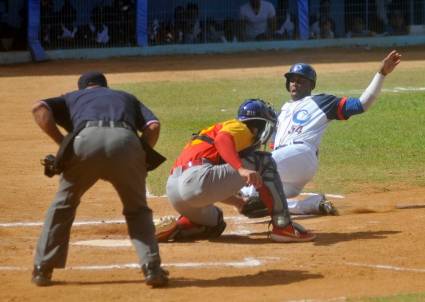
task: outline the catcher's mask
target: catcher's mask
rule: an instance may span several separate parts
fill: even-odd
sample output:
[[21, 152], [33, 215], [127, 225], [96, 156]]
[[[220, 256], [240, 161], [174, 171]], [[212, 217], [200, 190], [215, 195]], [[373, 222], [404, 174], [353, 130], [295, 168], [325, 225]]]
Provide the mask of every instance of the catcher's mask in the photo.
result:
[[81, 75], [78, 81], [78, 89], [81, 90], [86, 88], [89, 86], [95, 86], [93, 85], [104, 87], [108, 87], [106, 77], [102, 73], [95, 71], [91, 71], [85, 73]]
[[294, 75], [298, 75], [310, 80], [313, 84], [312, 86], [312, 90], [315, 88], [316, 84], [316, 79], [317, 77], [316, 72], [313, 67], [307, 64], [303, 63], [297, 63], [293, 65], [292, 65], [289, 71], [290, 72], [285, 73], [284, 75], [286, 79], [286, 88], [288, 92], [289, 90], [289, 84], [292, 76]]
[[237, 116], [237, 119], [245, 123], [250, 127], [258, 128], [255, 145], [259, 145], [267, 143], [273, 132], [275, 128], [277, 121], [277, 117], [276, 113], [270, 104], [260, 99], [249, 99], [240, 105]]

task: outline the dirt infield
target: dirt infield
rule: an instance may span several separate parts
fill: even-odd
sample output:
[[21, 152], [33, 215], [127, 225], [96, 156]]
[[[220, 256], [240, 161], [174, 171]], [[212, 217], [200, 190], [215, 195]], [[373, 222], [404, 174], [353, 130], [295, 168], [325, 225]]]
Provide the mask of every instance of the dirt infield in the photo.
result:
[[[192, 80], [268, 74], [279, 76], [294, 61], [314, 62], [319, 73], [323, 70], [348, 71], [356, 69], [375, 70], [383, 54], [382, 50], [347, 49], [341, 50], [328, 49], [323, 51], [279, 52], [265, 52], [254, 54], [168, 57], [132, 58], [90, 61], [63, 61], [0, 67], [0, 89], [2, 97], [0, 116], [0, 163], [2, 173], [0, 177], [0, 301], [191, 301], [299, 301], [304, 299], [342, 301], [349, 297], [373, 296], [425, 291], [425, 206], [425, 187], [400, 187], [396, 184], [385, 187], [373, 184], [343, 198], [333, 198], [342, 215], [335, 217], [297, 217], [297, 221], [317, 233], [318, 237], [315, 243], [289, 244], [271, 243], [267, 238], [267, 221], [242, 219], [232, 208], [223, 206], [228, 227], [224, 235], [214, 242], [160, 244], [163, 261], [172, 274], [169, 288], [153, 290], [143, 285], [142, 274], [133, 266], [136, 262], [135, 253], [127, 240], [125, 225], [121, 222], [77, 225], [73, 228], [67, 269], [54, 271], [54, 279], [58, 284], [49, 288], [37, 288], [30, 283], [33, 252], [40, 230], [40, 225], [21, 225], [16, 223], [43, 222], [43, 216], [56, 189], [57, 181], [42, 176], [38, 158], [56, 148], [34, 124], [30, 112], [34, 100], [57, 95], [76, 87], [76, 80], [81, 72], [91, 69], [103, 70], [111, 83], [136, 82], [166, 80]], [[77, 215], [77, 222], [96, 222], [122, 219], [119, 198], [108, 183], [100, 182], [85, 195]], [[402, 49], [404, 62], [399, 69], [408, 69], [424, 63], [424, 48]], [[150, 203], [156, 216], [175, 214], [164, 198], [151, 198]], [[114, 240], [121, 246], [111, 247], [98, 247], [76, 244], [82, 241], [95, 239]]]

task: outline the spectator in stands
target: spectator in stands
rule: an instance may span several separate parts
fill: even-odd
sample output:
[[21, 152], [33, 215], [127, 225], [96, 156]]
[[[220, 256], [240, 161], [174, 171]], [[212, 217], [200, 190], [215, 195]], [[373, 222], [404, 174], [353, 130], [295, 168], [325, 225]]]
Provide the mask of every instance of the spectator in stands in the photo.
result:
[[292, 17], [289, 12], [286, 12], [286, 17], [282, 24], [280, 28], [276, 31], [275, 36], [276, 39], [294, 39], [295, 37], [295, 24]]
[[86, 30], [87, 34], [85, 37], [88, 40], [93, 40], [99, 45], [105, 45], [109, 43], [110, 39], [108, 21], [110, 17], [108, 15], [110, 7], [102, 4], [97, 6], [92, 10], [91, 17], [91, 21], [89, 27], [91, 34]]
[[346, 34], [347, 38], [364, 37], [369, 37], [374, 36], [377, 34], [376, 33], [365, 28], [364, 23], [362, 18], [358, 16], [355, 16], [353, 20], [352, 27], [351, 31], [350, 31]]
[[120, 22], [122, 25], [122, 31], [124, 38], [125, 36], [124, 46], [130, 46], [136, 44], [136, 0], [119, 0], [120, 6], [120, 18], [121, 16]]
[[241, 36], [239, 23], [235, 21], [236, 20], [230, 18], [226, 18], [223, 22], [223, 33], [222, 42], [226, 43], [229, 42], [237, 42], [240, 38]]
[[65, 0], [63, 5], [61, 9], [58, 14], [58, 20], [60, 20], [60, 26], [61, 30], [58, 38], [62, 40], [63, 43], [62, 47], [73, 47], [75, 43], [74, 39], [77, 32], [77, 28], [75, 25], [76, 16], [77, 14], [75, 9], [70, 2], [70, 0]]
[[152, 23], [149, 28], [149, 41], [150, 45], [156, 45], [161, 44], [160, 37], [160, 24], [158, 19], [154, 19], [152, 22]]
[[332, 24], [333, 24], [331, 20], [326, 18], [325, 19], [321, 19], [320, 28], [320, 38], [325, 39], [332, 39], [336, 37], [332, 28], [333, 27]]
[[80, 48], [86, 48], [93, 47], [95, 44], [97, 33], [94, 26], [90, 23], [91, 24], [86, 24], [79, 26], [76, 33], [74, 37], [75, 41], [75, 42], [74, 46]]
[[227, 42], [227, 41], [224, 36], [223, 27], [223, 26], [216, 21], [216, 20], [211, 17], [208, 17], [205, 23], [205, 30], [203, 30], [203, 34], [201, 36], [203, 41], [208, 42], [214, 43], [221, 42]]
[[185, 10], [183, 6], [176, 6], [174, 10], [174, 18], [172, 26], [173, 31], [172, 31], [175, 43], [183, 43], [184, 39], [185, 23]]
[[111, 6], [106, 7], [105, 15], [107, 16], [107, 21], [106, 19], [105, 24], [108, 28], [109, 35], [111, 40], [111, 44], [115, 46], [130, 46], [135, 44], [135, 0], [112, 0]]
[[388, 33], [391, 35], [407, 35], [408, 33], [408, 27], [406, 23], [405, 18], [400, 10], [394, 10], [390, 15], [390, 24]]
[[320, 6], [318, 14], [314, 18], [313, 22], [311, 22], [311, 38], [334, 38], [335, 36], [334, 31], [335, 33], [335, 23], [331, 15], [330, 9], [331, 7], [331, 0], [320, 0]]
[[54, 17], [53, 2], [52, 0], [42, 0], [40, 4], [41, 4], [40, 9], [40, 14], [41, 36], [41, 41], [44, 45], [45, 47], [50, 45], [52, 38], [54, 26], [51, 21]]
[[202, 32], [201, 27], [201, 23], [199, 17], [199, 9], [197, 4], [193, 3], [189, 3], [186, 5], [185, 18], [186, 16], [185, 21], [184, 42], [187, 43], [197, 43], [201, 42], [201, 34]]
[[375, 0], [376, 14], [376, 20], [372, 19], [372, 23], [375, 23], [372, 28], [374, 28], [376, 32], [381, 33], [385, 33], [388, 31], [389, 27], [388, 10], [388, 6], [391, 2], [391, 0]]
[[267, 1], [263, 0], [249, 0], [249, 2], [245, 4], [240, 7], [240, 13], [241, 27], [243, 36], [243, 40], [249, 41], [258, 40], [267, 40], [272, 39], [274, 34], [276, 30], [276, 12], [273, 4]]

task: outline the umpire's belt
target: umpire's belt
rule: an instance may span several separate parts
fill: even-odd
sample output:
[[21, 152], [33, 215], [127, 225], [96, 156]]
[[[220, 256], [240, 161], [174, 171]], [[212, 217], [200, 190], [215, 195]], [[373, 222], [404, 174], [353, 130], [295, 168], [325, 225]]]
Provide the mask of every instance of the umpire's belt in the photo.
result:
[[134, 131], [133, 127], [131, 126], [127, 123], [123, 121], [106, 121], [101, 120], [97, 121], [87, 121], [84, 128], [91, 127], [100, 127], [119, 128], [124, 128], [129, 130]]

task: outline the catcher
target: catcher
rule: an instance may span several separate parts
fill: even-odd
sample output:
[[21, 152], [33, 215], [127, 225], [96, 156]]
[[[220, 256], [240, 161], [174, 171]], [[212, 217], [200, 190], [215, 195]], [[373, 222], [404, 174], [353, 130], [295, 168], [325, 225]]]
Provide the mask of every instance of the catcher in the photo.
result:
[[266, 143], [275, 128], [276, 116], [274, 110], [264, 101], [257, 99], [249, 99], [240, 105], [236, 118], [215, 124], [194, 134], [173, 165], [166, 187], [168, 197], [172, 205], [181, 216], [175, 223], [163, 220], [156, 224], [156, 233], [158, 241], [183, 241], [201, 239], [209, 239], [219, 237], [226, 227], [222, 210], [215, 205], [218, 201], [240, 207], [244, 204], [244, 200], [234, 195], [244, 186], [251, 185], [257, 189], [268, 210], [272, 224], [271, 239], [276, 242], [296, 242], [311, 241], [315, 239], [315, 235], [307, 231], [299, 225], [292, 222], [288, 209], [286, 199], [276, 167], [270, 153], [255, 150], [262, 144]]

